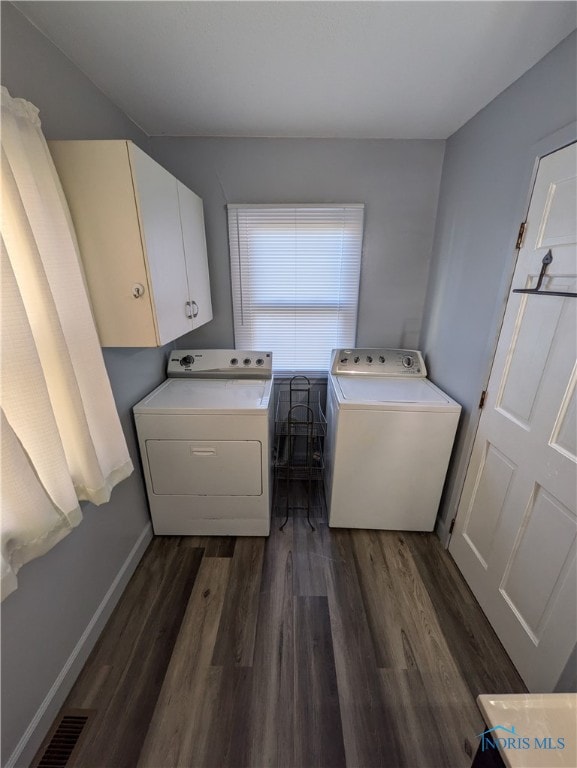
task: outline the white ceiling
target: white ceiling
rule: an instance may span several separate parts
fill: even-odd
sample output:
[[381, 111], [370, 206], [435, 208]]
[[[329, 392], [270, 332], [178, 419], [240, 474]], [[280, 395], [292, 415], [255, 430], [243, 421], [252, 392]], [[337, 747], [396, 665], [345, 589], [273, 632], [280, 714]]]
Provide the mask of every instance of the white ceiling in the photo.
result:
[[446, 138], [545, 55], [577, 26], [576, 2], [362, 2], [304, 1], [228, 2], [213, 0], [189, 2], [19, 2], [14, 4], [104, 92], [149, 135], [392, 138]]

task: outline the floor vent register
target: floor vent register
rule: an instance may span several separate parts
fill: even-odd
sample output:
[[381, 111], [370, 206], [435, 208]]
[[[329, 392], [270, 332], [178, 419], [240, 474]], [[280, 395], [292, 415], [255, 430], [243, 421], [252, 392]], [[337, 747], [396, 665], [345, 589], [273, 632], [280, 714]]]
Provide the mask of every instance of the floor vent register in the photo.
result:
[[65, 711], [59, 716], [38, 752], [36, 757], [32, 764], [33, 768], [64, 768], [73, 764], [71, 759], [78, 748], [87, 729], [87, 725], [96, 710], [78, 709]]

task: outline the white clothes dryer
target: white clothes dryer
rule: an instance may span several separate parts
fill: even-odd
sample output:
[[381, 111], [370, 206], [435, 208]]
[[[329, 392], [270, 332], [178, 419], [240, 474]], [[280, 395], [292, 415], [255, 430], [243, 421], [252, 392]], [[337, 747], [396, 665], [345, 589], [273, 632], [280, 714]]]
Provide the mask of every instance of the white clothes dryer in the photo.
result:
[[167, 371], [168, 379], [133, 408], [154, 533], [164, 535], [228, 535], [267, 536], [270, 531], [271, 494], [271, 433], [273, 428], [272, 381], [272, 353], [234, 350], [175, 350], [170, 353]]
[[329, 526], [389, 530], [431, 531], [434, 525], [461, 410], [461, 406], [428, 380], [425, 365], [420, 351], [400, 349], [342, 349], [334, 351], [327, 393], [327, 443], [325, 447], [325, 484]]

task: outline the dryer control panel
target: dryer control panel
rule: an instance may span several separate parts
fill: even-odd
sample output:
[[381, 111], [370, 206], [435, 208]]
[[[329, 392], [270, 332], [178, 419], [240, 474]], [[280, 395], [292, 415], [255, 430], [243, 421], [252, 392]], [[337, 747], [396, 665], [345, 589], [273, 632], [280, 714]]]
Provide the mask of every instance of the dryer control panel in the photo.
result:
[[172, 378], [201, 378], [268, 379], [272, 377], [272, 352], [268, 352], [249, 350], [219, 350], [172, 350], [169, 355], [167, 367], [167, 377]]
[[354, 374], [368, 376], [417, 377], [425, 378], [427, 374], [426, 367], [421, 352], [417, 350], [381, 348], [346, 348], [333, 351], [331, 371], [332, 375], [341, 375]]

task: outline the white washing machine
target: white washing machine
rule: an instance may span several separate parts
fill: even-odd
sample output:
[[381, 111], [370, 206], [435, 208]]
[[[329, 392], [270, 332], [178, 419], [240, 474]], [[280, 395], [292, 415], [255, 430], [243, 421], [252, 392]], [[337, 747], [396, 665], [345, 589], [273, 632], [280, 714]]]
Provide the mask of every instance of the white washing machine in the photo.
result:
[[271, 434], [273, 427], [272, 354], [265, 352], [229, 350], [174, 350], [170, 354], [167, 370], [168, 379], [133, 408], [154, 532], [161, 535], [228, 535], [267, 536], [270, 530], [271, 490]]
[[421, 353], [415, 350], [393, 349], [343, 349], [334, 351], [327, 393], [327, 437], [325, 449], [325, 484], [329, 526], [389, 530], [431, 531], [434, 526], [460, 413], [461, 407], [426, 378], [427, 374]]

